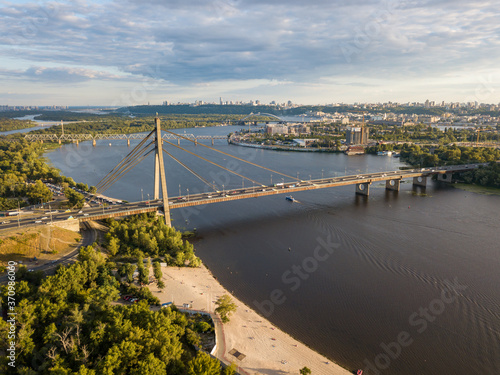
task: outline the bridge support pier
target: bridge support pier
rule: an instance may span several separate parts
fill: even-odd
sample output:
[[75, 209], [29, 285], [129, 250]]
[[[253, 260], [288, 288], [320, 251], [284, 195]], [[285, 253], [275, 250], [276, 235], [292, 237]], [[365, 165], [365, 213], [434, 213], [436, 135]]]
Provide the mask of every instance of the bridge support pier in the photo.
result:
[[62, 143], [61, 139], [58, 139], [58, 140], [59, 145], [63, 144]]
[[127, 138], [127, 146], [130, 147], [130, 140], [131, 139]]
[[96, 147], [96, 141], [94, 138], [92, 142], [93, 147]]
[[369, 188], [371, 183], [367, 182], [369, 183], [362, 183], [356, 184], [356, 191], [355, 189], [356, 194], [361, 195], [368, 196], [369, 194]]
[[180, 145], [180, 138], [178, 138], [177, 141], [177, 145]]
[[214, 146], [214, 139], [212, 136], [211, 141], [211, 145]]
[[160, 198], [160, 188], [161, 188], [164, 216], [165, 220], [165, 224], [169, 227], [171, 227], [170, 209], [168, 200], [167, 185], [163, 157], [163, 147], [162, 145], [163, 141], [161, 131], [160, 120], [157, 115], [155, 118], [155, 166], [154, 191], [154, 199], [157, 200]]
[[401, 180], [397, 179], [398, 180], [387, 180], [386, 183], [386, 190], [398, 191], [400, 190], [400, 186]]
[[79, 144], [79, 141], [77, 139], [76, 141], [76, 145], [78, 148]]
[[198, 143], [196, 137], [194, 141], [195, 146], [197, 146]]
[[427, 176], [422, 176], [420, 177], [414, 177], [413, 180], [413, 185], [417, 186], [426, 187]]
[[443, 182], [452, 183], [453, 181], [453, 176], [451, 172], [443, 174], [438, 174], [437, 176], [437, 180]]

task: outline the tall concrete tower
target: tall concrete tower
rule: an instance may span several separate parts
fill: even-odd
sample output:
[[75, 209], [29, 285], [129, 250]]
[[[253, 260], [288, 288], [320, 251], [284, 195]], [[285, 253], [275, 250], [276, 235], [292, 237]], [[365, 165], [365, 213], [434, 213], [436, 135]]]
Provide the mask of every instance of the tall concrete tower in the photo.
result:
[[165, 217], [165, 222], [167, 226], [171, 227], [170, 213], [168, 201], [167, 186], [166, 181], [164, 164], [163, 159], [162, 138], [160, 120], [157, 113], [155, 119], [155, 128], [156, 132], [155, 137], [155, 166], [154, 189], [154, 198], [155, 200], [159, 199], [160, 185], [161, 184], [162, 197]]

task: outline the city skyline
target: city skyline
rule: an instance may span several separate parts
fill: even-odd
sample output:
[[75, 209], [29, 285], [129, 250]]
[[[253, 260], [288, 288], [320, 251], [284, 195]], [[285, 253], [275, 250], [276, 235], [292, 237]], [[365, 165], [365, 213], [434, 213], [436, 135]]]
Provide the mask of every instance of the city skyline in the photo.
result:
[[2, 1], [0, 8], [0, 46], [2, 53], [0, 60], [0, 105], [84, 105], [119, 106], [162, 103], [166, 100], [186, 102], [218, 102], [220, 97], [246, 102], [258, 99], [264, 104], [272, 101], [304, 104], [402, 102], [424, 102], [428, 99], [437, 101], [500, 103], [499, 85], [500, 71], [498, 65], [500, 34], [497, 20], [500, 13], [500, 5], [492, 1], [471, 2], [390, 0], [371, 3], [362, 0], [330, 2], [319, 0], [309, 2], [285, 1], [212, 0], [183, 2], [174, 0], [163, 3], [153, 0], [140, 2], [129, 0], [125, 2], [101, 1], [34, 2], [29, 1]]

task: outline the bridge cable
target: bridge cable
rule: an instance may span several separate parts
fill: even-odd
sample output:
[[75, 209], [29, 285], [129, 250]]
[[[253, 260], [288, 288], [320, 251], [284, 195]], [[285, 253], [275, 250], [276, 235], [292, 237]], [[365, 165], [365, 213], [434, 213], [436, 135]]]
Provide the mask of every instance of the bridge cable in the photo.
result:
[[149, 133], [139, 144], [132, 149], [127, 156], [118, 163], [108, 174], [112, 172], [122, 164], [127, 162], [130, 158], [134, 157], [134, 156], [140, 148], [146, 141], [150, 137], [154, 134], [154, 130], [153, 132]]
[[134, 167], [143, 160], [146, 156], [150, 154], [155, 149], [150, 149], [147, 153], [140, 157], [134, 160], [134, 162], [130, 164], [128, 164], [126, 168], [122, 170], [119, 174], [114, 177], [106, 182], [105, 184], [99, 187], [98, 191], [102, 191], [106, 190], [119, 179], [125, 175], [127, 173]]
[[121, 169], [125, 167], [135, 158], [148, 147], [153, 143], [151, 141], [146, 147], [140, 148], [140, 145], [132, 150], [132, 152], [128, 154], [126, 158], [125, 158], [110, 171], [96, 186], [98, 188], [104, 185], [118, 173]]
[[208, 181], [200, 175], [183, 163], [178, 159], [164, 149], [163, 150], [164, 152], [173, 159], [190, 172], [197, 177], [215, 191], [216, 190], [217, 190], [216, 186]]
[[297, 178], [271, 169], [251, 162], [230, 154], [209, 146], [205, 145], [201, 143], [198, 143], [188, 138], [176, 133], [166, 130], [162, 130], [164, 131], [171, 134], [175, 135], [181, 138], [197, 144], [198, 145], [223, 154], [230, 157], [238, 160], [252, 165], [266, 170], [272, 172], [292, 179], [293, 180], [297, 180]]
[[168, 141], [164, 140], [164, 142], [169, 144], [180, 149], [189, 153], [207, 162], [225, 170], [231, 173], [248, 180], [260, 186], [264, 186], [263, 184], [250, 178], [249, 178], [229, 169], [207, 159], [179, 146], [172, 143]]
[[[110, 182], [115, 180], [118, 176], [121, 176], [123, 171], [126, 170], [130, 169], [131, 165], [135, 166], [137, 163], [134, 162], [137, 160], [138, 155], [134, 155], [134, 159], [130, 159], [126, 164], [124, 164], [117, 169], [111, 174], [107, 174], [109, 175], [104, 179], [99, 182], [98, 186], [96, 186], [97, 190], [100, 190]], [[150, 142], [149, 144], [142, 148], [138, 154], [142, 153], [143, 152], [149, 148], [153, 142]], [[141, 160], [143, 159], [142, 157]]]
[[137, 153], [139, 153], [140, 148], [146, 141], [150, 137], [154, 134], [154, 130], [146, 137], [122, 160], [102, 179], [99, 182], [96, 186], [97, 187], [103, 183], [105, 179], [108, 179], [110, 175], [112, 175], [114, 171], [120, 168], [124, 164], [128, 163], [131, 159], [135, 157]]
[[108, 189], [114, 183], [125, 175], [138, 164], [146, 157], [156, 149], [153, 148], [139, 158], [134, 161], [133, 163], [128, 165], [127, 169], [125, 169], [118, 175], [107, 183], [101, 187], [99, 188], [98, 192], [101, 193]]

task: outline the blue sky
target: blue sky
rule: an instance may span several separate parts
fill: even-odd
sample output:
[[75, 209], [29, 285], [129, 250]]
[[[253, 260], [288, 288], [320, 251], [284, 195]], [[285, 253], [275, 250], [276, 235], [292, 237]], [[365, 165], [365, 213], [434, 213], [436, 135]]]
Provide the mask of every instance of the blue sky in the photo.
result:
[[115, 105], [159, 104], [166, 100], [173, 102], [233, 100], [289, 101], [305, 104], [372, 102], [444, 101], [500, 103], [500, 3], [496, 0], [477, 1], [449, 0], [230, 0], [0, 1], [0, 105]]

